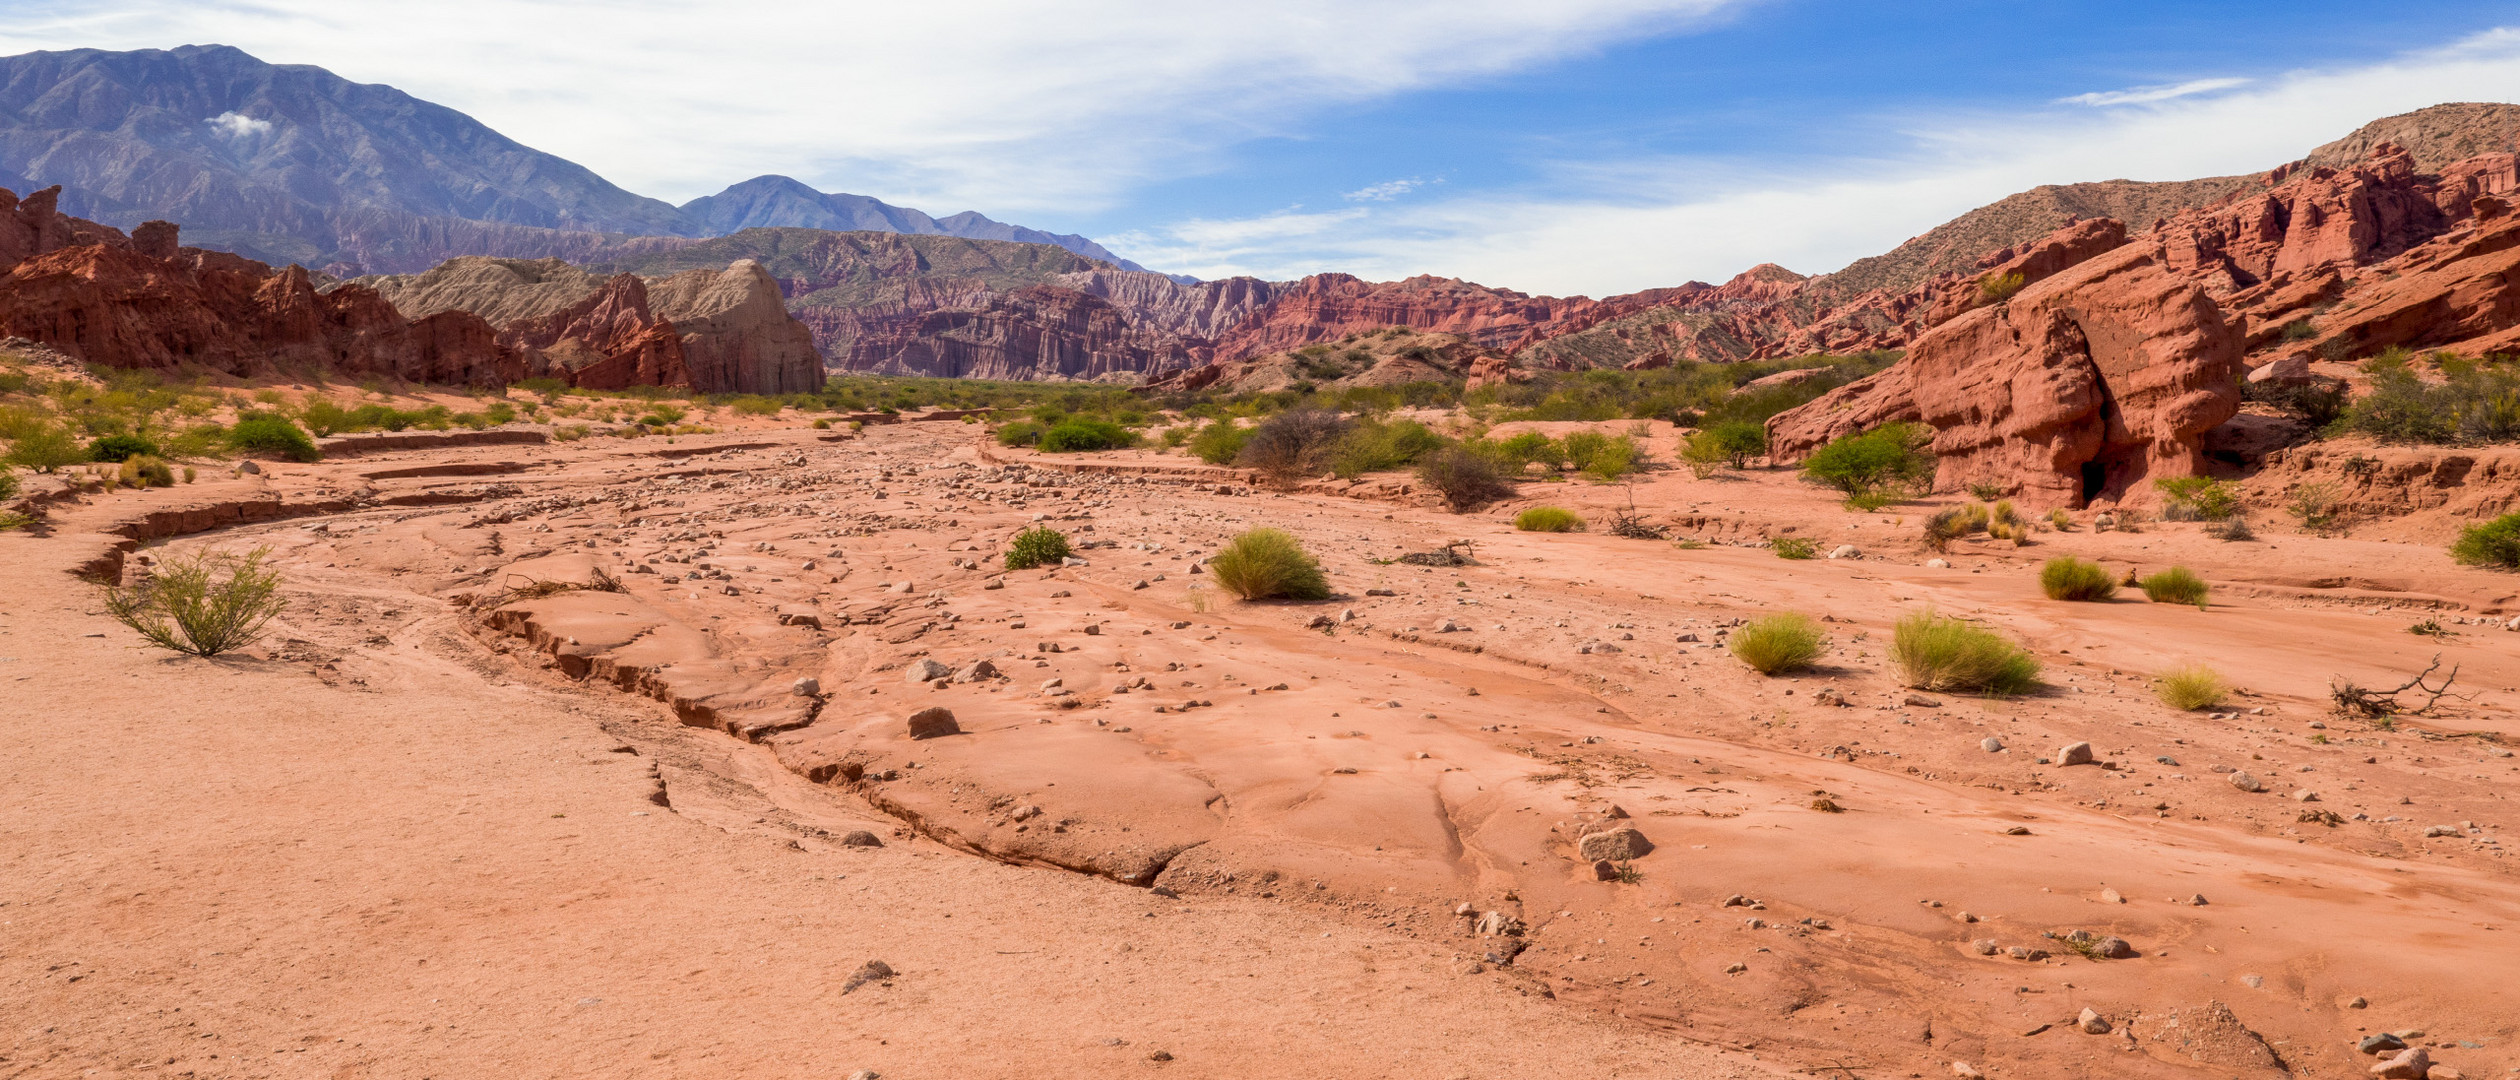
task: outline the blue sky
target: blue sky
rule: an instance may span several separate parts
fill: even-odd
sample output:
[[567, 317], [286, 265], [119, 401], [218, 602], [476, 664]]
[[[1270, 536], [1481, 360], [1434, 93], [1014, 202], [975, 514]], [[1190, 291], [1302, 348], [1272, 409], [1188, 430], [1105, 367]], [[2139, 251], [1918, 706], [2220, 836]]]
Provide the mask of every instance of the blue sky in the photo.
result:
[[678, 202], [769, 171], [942, 214], [967, 209], [1043, 229], [1082, 232], [1147, 265], [1209, 276], [1347, 271], [1378, 279], [1430, 272], [1538, 292], [1601, 294], [1727, 276], [1762, 260], [1816, 273], [1883, 250], [1956, 214], [2040, 182], [2219, 175], [2268, 168], [2375, 117], [2441, 101], [2520, 99], [2520, 11], [2509, 4], [1948, 2], [1862, 5], [1801, 0], [1298, 0], [1234, 8], [1149, 0], [1084, 0], [1056, 6], [1006, 0], [766, 5], [735, 0], [441, 0], [424, 8], [314, 0], [13, 0], [0, 18], [0, 50], [231, 43], [274, 62], [312, 63], [465, 110], [515, 138], [583, 163], [632, 190]]

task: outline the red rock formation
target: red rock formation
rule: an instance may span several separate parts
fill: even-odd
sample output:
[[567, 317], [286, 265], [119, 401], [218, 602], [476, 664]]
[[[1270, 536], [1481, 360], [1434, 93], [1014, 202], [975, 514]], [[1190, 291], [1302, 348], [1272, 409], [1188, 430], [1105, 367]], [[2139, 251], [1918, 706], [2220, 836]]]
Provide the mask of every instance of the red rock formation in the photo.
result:
[[788, 394], [816, 392], [824, 386], [824, 364], [810, 330], [787, 312], [778, 284], [758, 262], [743, 258], [721, 269], [694, 269], [646, 284], [656, 312], [679, 334], [691, 386], [706, 393]]
[[498, 332], [500, 341], [527, 357], [527, 371], [534, 376], [557, 377], [573, 386], [614, 391], [637, 385], [692, 386], [681, 339], [673, 324], [652, 314], [645, 285], [636, 275], [618, 274], [608, 281], [599, 291], [559, 311], [513, 323]]
[[1035, 286], [993, 295], [979, 310], [947, 309], [905, 314], [862, 327], [841, 367], [854, 371], [991, 379], [1096, 379], [1161, 373], [1192, 367], [1193, 359], [1177, 337], [1133, 327], [1126, 315], [1108, 301], [1069, 289]]
[[1833, 438], [1896, 420], [1920, 420], [1935, 428], [1936, 490], [1956, 490], [1974, 483], [1994, 484], [2035, 507], [2082, 505], [2088, 499], [2150, 494], [2145, 479], [2198, 473], [2202, 467], [2199, 437], [2236, 413], [2240, 337], [2205, 290], [2173, 272], [2159, 244], [2128, 244], [2027, 287], [2007, 303], [1977, 307], [1922, 335], [1899, 364], [1770, 420], [1771, 452], [1781, 461], [1798, 460]]
[[22, 200], [0, 191], [0, 253], [14, 253], [0, 274], [0, 332], [47, 343], [87, 362], [117, 367], [167, 369], [193, 364], [243, 376], [293, 368], [388, 376], [412, 381], [500, 385], [522, 375], [522, 364], [498, 348], [486, 323], [461, 313], [410, 322], [372, 290], [350, 287], [319, 295], [301, 266], [279, 271], [233, 255], [176, 247], [176, 228], [158, 221], [140, 227], [137, 239], [53, 212], [50, 191]]
[[1265, 307], [1247, 317], [1216, 341], [1214, 355], [1221, 360], [1240, 360], [1343, 337], [1348, 334], [1397, 326], [1460, 335], [1483, 348], [1511, 351], [1548, 336], [1579, 328], [1614, 311], [1586, 297], [1539, 297], [1450, 279], [1422, 276], [1391, 283], [1370, 283], [1346, 274], [1319, 274], [1296, 282]]

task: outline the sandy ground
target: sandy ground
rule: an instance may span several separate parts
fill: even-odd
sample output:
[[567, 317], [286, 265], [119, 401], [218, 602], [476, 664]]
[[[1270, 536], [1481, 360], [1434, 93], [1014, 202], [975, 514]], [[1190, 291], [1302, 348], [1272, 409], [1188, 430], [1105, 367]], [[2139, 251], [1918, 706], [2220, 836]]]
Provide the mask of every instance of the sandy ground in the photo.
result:
[[[0, 677], [16, 687], [0, 806], [0, 1075], [746, 1075], [1032, 1076], [1143, 1070], [1407, 1077], [1841, 1075], [2193, 1076], [2362, 1074], [2359, 1035], [2396, 1030], [2466, 1077], [2519, 1068], [2520, 1002], [2508, 986], [2520, 892], [2506, 848], [2520, 636], [2499, 629], [2509, 581], [2406, 545], [2282, 535], [2231, 545], [2169, 523], [2134, 533], [2048, 532], [2021, 551], [1968, 542], [1931, 568], [1912, 538], [1928, 504], [1853, 515], [1784, 477], [1529, 485], [1518, 504], [1457, 518], [1391, 490], [1276, 495], [1155, 455], [1096, 456], [1093, 473], [1053, 472], [959, 424], [901, 424], [852, 437], [812, 431], [393, 453], [57, 505], [45, 535], [0, 536]], [[272, 547], [294, 608], [250, 655], [204, 662], [145, 651], [73, 576], [121, 531], [180, 546]], [[1882, 660], [1891, 622], [1920, 605], [1984, 619], [2039, 651], [2051, 688], [2016, 700], [1908, 696]], [[1324, 604], [1237, 604], [1195, 570], [1222, 539], [1255, 523], [1291, 529], [1320, 554], [1342, 596]], [[2181, 562], [2220, 586], [2212, 608], [2044, 600], [2035, 561], [2066, 552], [2148, 570]], [[2326, 715], [2330, 676], [2394, 684], [2439, 652], [2478, 697], [2391, 731]], [[1818, 671], [1768, 680], [1734, 663], [1716, 640], [1733, 619], [1786, 608], [1828, 617], [1835, 650]], [[1544, 500], [1597, 516], [1633, 496], [1642, 512], [1712, 546], [1511, 531], [1511, 511]], [[2246, 691], [2213, 715], [2176, 713], [2149, 696], [2149, 672], [2209, 660]], [[1069, 531], [1086, 566], [1003, 573], [1004, 541], [1036, 522]], [[1629, 881], [1598, 880], [1578, 838], [1625, 826], [1651, 841]], [[1795, 562], [1737, 543], [1790, 530], [1867, 557]], [[930, 705], [952, 709], [962, 733], [913, 741], [903, 720]], [[1388, 560], [1457, 539], [1474, 562], [1440, 569]], [[933, 686], [904, 672], [985, 660], [1000, 674]], [[513, 586], [594, 581], [600, 568], [624, 587], [517, 598]], [[2130, 959], [2078, 956], [2073, 931], [2128, 941]], [[2045, 763], [2079, 739], [2108, 767]], [[868, 959], [898, 973], [843, 993]], [[2449, 624], [2446, 640], [2406, 633], [2422, 617]]]

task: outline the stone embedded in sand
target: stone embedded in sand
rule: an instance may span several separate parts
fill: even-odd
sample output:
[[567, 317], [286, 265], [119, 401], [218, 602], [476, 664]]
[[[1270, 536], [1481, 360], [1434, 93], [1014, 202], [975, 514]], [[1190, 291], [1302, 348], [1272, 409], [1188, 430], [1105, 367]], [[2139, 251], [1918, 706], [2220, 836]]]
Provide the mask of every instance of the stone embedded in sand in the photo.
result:
[[1607, 859], [1599, 859], [1592, 862], [1592, 868], [1595, 874], [1596, 880], [1605, 881], [1615, 880], [1618, 876], [1618, 871], [1615, 863]]
[[792, 691], [796, 696], [809, 697], [820, 696], [821, 690], [818, 679], [811, 677], [797, 678], [792, 685]]
[[2363, 1054], [2370, 1055], [2395, 1052], [2406, 1048], [2406, 1042], [2395, 1034], [2388, 1032], [2381, 1032], [2364, 1037], [2357, 1045], [2357, 1050]]
[[1981, 750], [1990, 753], [2001, 752], [2005, 747], [1999, 738], [1989, 736], [1981, 740]]
[[2389, 1059], [2371, 1067], [2369, 1075], [2384, 1080], [2427, 1080], [2428, 1076], [2434, 1075], [2427, 1050], [2422, 1047], [2408, 1047]]
[[2113, 1030], [2110, 1022], [2091, 1008], [2082, 1009], [2076, 1021], [2076, 1027], [2089, 1034], [2105, 1034]]
[[912, 739], [924, 739], [959, 734], [961, 730], [953, 712], [943, 707], [930, 707], [911, 714], [907, 724], [908, 733]]
[[921, 659], [906, 667], [906, 682], [914, 684], [931, 683], [938, 679], [951, 677], [953, 670], [932, 659]]
[[2228, 778], [2231, 785], [2242, 792], [2256, 793], [2263, 790], [2263, 783], [2250, 774], [2244, 771], [2234, 771]]
[[2096, 762], [2090, 742], [2075, 742], [2063, 746], [2057, 753], [2056, 762], [2061, 766], [2087, 765]]
[[1904, 697], [1903, 704], [1907, 706], [1926, 708], [1939, 708], [1942, 704], [1939, 700], [1919, 694], [1910, 693]]
[[877, 848], [883, 846], [882, 840], [869, 830], [853, 830], [844, 836], [841, 842], [842, 846], [860, 848]]
[[981, 659], [953, 673], [952, 677], [955, 682], [965, 683], [1000, 678], [1000, 672], [989, 659]]
[[1611, 860], [1616, 861], [1630, 860], [1647, 855], [1654, 847], [1636, 828], [1623, 827], [1582, 836], [1578, 845], [1580, 856], [1587, 861]]
[[897, 973], [881, 960], [870, 960], [847, 978], [842, 988], [844, 994], [851, 992], [868, 982], [893, 979]]
[[2091, 949], [2093, 955], [2109, 959], [2131, 959], [2140, 955], [2130, 943], [2120, 937], [2102, 937]]
[[1984, 1074], [1970, 1063], [1955, 1060], [1951, 1065], [1951, 1071], [1958, 1080], [1984, 1080]]

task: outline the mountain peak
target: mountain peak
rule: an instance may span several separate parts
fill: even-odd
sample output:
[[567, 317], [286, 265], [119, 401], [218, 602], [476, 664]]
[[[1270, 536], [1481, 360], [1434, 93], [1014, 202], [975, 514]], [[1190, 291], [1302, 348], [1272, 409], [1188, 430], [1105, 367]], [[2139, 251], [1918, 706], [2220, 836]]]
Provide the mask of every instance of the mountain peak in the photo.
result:
[[999, 222], [972, 210], [941, 218], [862, 195], [823, 192], [791, 177], [768, 173], [733, 185], [715, 195], [694, 199], [679, 208], [686, 217], [715, 236], [757, 227], [796, 227], [846, 231], [874, 231], [1054, 245], [1128, 270], [1141, 271], [1145, 268], [1121, 258], [1082, 235], [1053, 233]]

